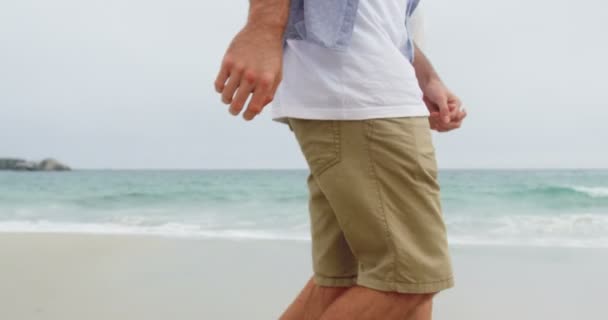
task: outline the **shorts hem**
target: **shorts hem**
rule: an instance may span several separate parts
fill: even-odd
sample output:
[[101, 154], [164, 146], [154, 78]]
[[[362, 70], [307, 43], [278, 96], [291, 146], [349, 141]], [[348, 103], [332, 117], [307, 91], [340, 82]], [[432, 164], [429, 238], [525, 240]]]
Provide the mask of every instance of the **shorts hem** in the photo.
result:
[[357, 276], [347, 277], [335, 277], [337, 278], [315, 275], [314, 278], [315, 284], [322, 287], [352, 287], [357, 285]]
[[359, 278], [357, 281], [357, 285], [371, 289], [386, 292], [394, 292], [408, 294], [418, 294], [435, 293], [454, 287], [454, 281], [452, 277], [434, 282], [420, 283], [408, 283], [389, 281], [385, 281], [366, 278]]

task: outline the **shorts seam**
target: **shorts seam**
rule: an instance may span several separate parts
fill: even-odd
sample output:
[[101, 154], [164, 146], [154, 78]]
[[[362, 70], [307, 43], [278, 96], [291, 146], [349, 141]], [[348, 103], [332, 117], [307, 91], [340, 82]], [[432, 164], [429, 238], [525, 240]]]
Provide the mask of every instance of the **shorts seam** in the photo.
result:
[[418, 285], [422, 286], [424, 285], [428, 285], [440, 283], [452, 280], [455, 278], [452, 276], [444, 279], [427, 282], [409, 282], [399, 281], [395, 280], [394, 282], [401, 284], [405, 284], [414, 286]]
[[356, 275], [349, 277], [326, 277], [315, 273], [314, 278], [315, 283], [320, 286], [333, 287], [352, 287], [357, 285], [358, 277]]
[[374, 128], [373, 121], [367, 121], [368, 128], [366, 136], [364, 140], [370, 162], [370, 173], [372, 177], [373, 182], [375, 186], [378, 200], [378, 206], [380, 211], [386, 238], [387, 244], [390, 248], [392, 256], [393, 255], [391, 271], [392, 273], [392, 278], [386, 279], [395, 281], [396, 277], [397, 261], [396, 248], [391, 236], [390, 231], [388, 225], [386, 213], [385, 208], [383, 204], [381, 191], [375, 167], [375, 164], [371, 149], [370, 142], [374, 133]]
[[[449, 281], [454, 280], [454, 277], [452, 276], [444, 279], [427, 282], [408, 282], [395, 280], [390, 282], [401, 284], [415, 286], [420, 286], [429, 285], [446, 282]], [[372, 281], [383, 281], [381, 280], [377, 280], [369, 279]]]
[[354, 279], [358, 278], [358, 274], [343, 276], [327, 276], [317, 273], [316, 272], [315, 276], [323, 279], [334, 280], [339, 280]]

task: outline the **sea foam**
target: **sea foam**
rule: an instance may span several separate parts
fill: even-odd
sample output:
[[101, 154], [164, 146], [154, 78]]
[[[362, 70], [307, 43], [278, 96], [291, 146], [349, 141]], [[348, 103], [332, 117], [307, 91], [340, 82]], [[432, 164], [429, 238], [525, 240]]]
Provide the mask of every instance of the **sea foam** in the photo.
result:
[[304, 233], [287, 233], [276, 231], [227, 229], [221, 230], [206, 230], [194, 224], [174, 223], [168, 223], [154, 226], [132, 225], [125, 225], [113, 223], [87, 223], [65, 222], [35, 221], [2, 221], [0, 224], [0, 232], [9, 233], [46, 233], [69, 234], [117, 235], [126, 235], [157, 236], [181, 238], [205, 238], [228, 239], [237, 240], [241, 239], [260, 240], [277, 240], [308, 241], [310, 238]]
[[591, 197], [598, 198], [608, 198], [608, 187], [596, 187], [576, 186], [571, 186], [570, 188], [575, 191], [581, 193], [585, 194]]
[[[489, 225], [480, 226], [467, 219], [448, 219], [449, 239], [450, 244], [470, 246], [522, 246], [545, 247], [596, 248], [608, 248], [608, 216], [588, 215], [571, 215], [554, 217], [538, 216], [533, 217], [525, 216], [499, 217]], [[111, 223], [54, 222], [41, 220], [42, 221], [0, 221], [0, 232], [9, 233], [44, 233], [67, 234], [157, 236], [175, 238], [245, 240], [306, 241], [311, 241], [306, 226], [296, 229], [272, 230], [254, 229], [206, 229], [196, 224], [176, 223], [166, 223], [158, 225], [142, 225]]]

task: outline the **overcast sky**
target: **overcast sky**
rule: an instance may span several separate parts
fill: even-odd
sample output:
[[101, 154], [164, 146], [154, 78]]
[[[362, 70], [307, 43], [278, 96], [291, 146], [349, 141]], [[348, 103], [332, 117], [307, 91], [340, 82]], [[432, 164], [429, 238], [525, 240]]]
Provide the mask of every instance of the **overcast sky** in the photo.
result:
[[[0, 2], [0, 155], [38, 159], [51, 155], [77, 168], [301, 168], [305, 166], [291, 133], [285, 126], [271, 121], [268, 113], [250, 124], [230, 116], [211, 87], [225, 47], [246, 17], [247, 1], [159, 0], [21, 0]], [[435, 136], [440, 166], [444, 168], [503, 168], [608, 167], [608, 81], [607, 2], [599, 0], [547, 0], [521, 1], [453, 0], [421, 0], [425, 2], [426, 52], [446, 82], [465, 102], [470, 114], [462, 131]]]

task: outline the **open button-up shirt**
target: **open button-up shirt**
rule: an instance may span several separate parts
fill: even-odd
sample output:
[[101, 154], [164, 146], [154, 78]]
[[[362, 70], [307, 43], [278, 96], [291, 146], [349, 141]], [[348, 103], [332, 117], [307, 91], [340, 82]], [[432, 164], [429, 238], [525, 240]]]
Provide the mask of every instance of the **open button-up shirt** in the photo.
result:
[[[306, 40], [327, 48], [342, 50], [348, 47], [353, 33], [355, 19], [357, 15], [359, 0], [291, 0], [290, 16], [286, 31], [285, 38], [289, 39]], [[410, 34], [409, 23], [410, 19], [420, 0], [408, 0], [405, 25]], [[414, 56], [414, 46], [411, 34], [408, 35], [408, 41], [403, 53], [409, 60], [413, 62]]]

